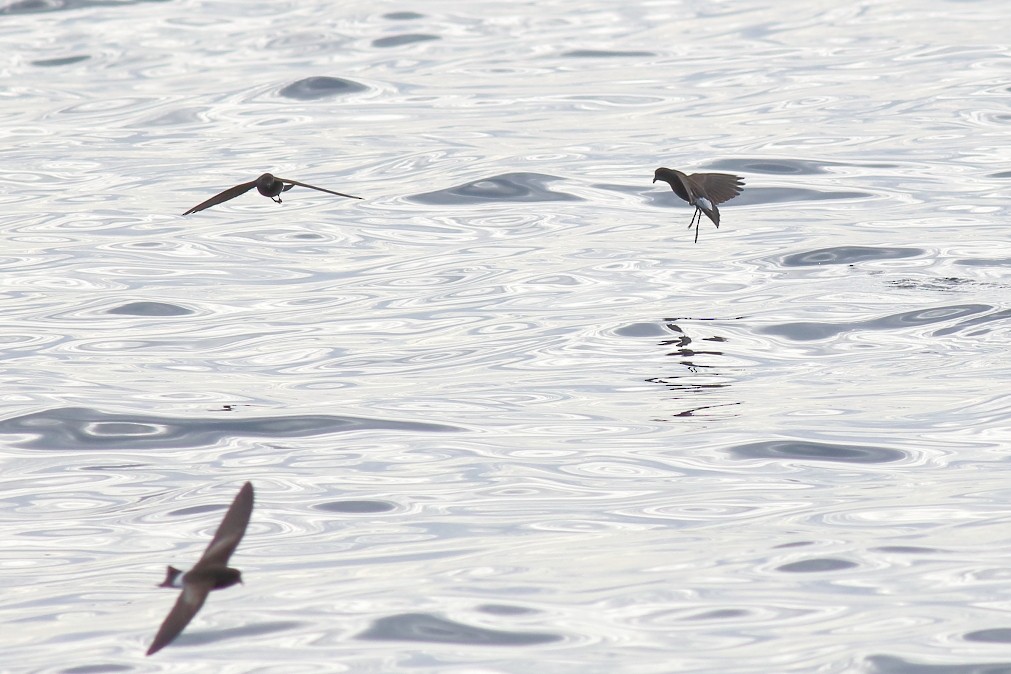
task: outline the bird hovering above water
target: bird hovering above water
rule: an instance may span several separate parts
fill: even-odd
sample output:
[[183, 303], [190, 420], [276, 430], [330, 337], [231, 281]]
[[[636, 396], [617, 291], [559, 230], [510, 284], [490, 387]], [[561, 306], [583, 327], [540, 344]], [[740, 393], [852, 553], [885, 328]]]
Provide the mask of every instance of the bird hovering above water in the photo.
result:
[[272, 199], [278, 203], [282, 203], [280, 193], [288, 190], [296, 185], [339, 196], [355, 199], [361, 199], [361, 197], [346, 194], [311, 185], [298, 181], [276, 177], [269, 173], [264, 173], [255, 180], [237, 185], [226, 190], [190, 209], [183, 214], [185, 216], [224, 202], [246, 193], [255, 187], [259, 193]]
[[225, 515], [212, 540], [197, 563], [185, 574], [169, 565], [165, 579], [159, 587], [178, 587], [176, 581], [182, 574], [182, 590], [175, 604], [161, 625], [154, 640], [146, 654], [150, 656], [170, 643], [181, 633], [203, 605], [210, 591], [216, 589], [223, 589], [242, 582], [241, 571], [227, 566], [230, 557], [243, 537], [252, 513], [254, 497], [253, 485], [247, 481], [240, 490]]
[[[689, 229], [695, 224], [696, 230], [695, 241], [697, 244], [702, 212], [718, 227], [721, 220], [717, 205], [738, 196], [743, 189], [744, 179], [734, 175], [721, 173], [696, 173], [689, 175], [677, 170], [662, 167], [655, 170], [653, 182], [660, 180], [668, 183], [677, 196], [696, 207]], [[696, 215], [699, 221], [696, 225]]]

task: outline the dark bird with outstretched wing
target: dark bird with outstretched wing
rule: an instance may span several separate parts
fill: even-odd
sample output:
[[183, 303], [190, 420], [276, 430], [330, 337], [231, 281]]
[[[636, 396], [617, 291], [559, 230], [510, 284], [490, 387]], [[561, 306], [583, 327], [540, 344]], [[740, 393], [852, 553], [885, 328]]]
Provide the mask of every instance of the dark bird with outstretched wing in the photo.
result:
[[289, 190], [295, 185], [343, 197], [355, 199], [361, 199], [361, 197], [341, 193], [294, 180], [277, 177], [269, 173], [264, 173], [255, 180], [237, 185], [224, 191], [188, 210], [183, 215], [189, 215], [232, 199], [249, 191], [255, 187], [261, 195], [269, 197], [277, 203], [282, 203], [280, 196], [281, 192]]
[[743, 191], [744, 181], [741, 177], [730, 174], [718, 173], [695, 173], [689, 175], [677, 170], [662, 167], [655, 170], [653, 182], [660, 180], [668, 183], [677, 196], [696, 207], [689, 229], [694, 225], [696, 229], [695, 241], [697, 244], [702, 212], [719, 228], [720, 214], [717, 205], [734, 198]]
[[185, 574], [169, 565], [166, 577], [160, 587], [177, 587], [176, 582], [181, 574], [182, 590], [175, 604], [163, 622], [146, 654], [150, 656], [169, 644], [181, 633], [203, 605], [211, 590], [226, 588], [242, 582], [241, 571], [228, 567], [229, 559], [242, 539], [250, 519], [254, 501], [253, 485], [247, 481], [240, 490], [225, 515], [212, 540], [198, 562]]

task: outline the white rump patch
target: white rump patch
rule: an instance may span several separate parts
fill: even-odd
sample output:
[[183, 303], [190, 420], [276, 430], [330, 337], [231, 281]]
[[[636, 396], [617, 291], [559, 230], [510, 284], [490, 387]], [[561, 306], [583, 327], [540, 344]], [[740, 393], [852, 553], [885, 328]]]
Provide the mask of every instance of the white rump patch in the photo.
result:
[[713, 206], [709, 199], [704, 197], [700, 196], [696, 198], [696, 204], [706, 210], [712, 210]]

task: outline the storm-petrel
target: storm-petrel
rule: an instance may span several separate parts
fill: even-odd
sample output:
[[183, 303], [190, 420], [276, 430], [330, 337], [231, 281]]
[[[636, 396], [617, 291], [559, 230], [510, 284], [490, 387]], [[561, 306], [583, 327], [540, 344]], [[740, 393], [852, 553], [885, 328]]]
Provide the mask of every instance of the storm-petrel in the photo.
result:
[[255, 187], [259, 193], [272, 199], [278, 203], [282, 203], [280, 193], [288, 190], [296, 185], [339, 196], [356, 199], [361, 199], [361, 197], [341, 193], [294, 180], [277, 177], [269, 173], [264, 173], [255, 180], [232, 187], [188, 210], [183, 215], [188, 215], [232, 199], [247, 192]]
[[[717, 205], [733, 198], [740, 194], [744, 185], [744, 179], [734, 175], [721, 173], [696, 173], [689, 175], [677, 170], [662, 167], [655, 170], [653, 182], [660, 180], [668, 183], [677, 196], [696, 207], [689, 229], [695, 224], [696, 229], [695, 242], [697, 243], [701, 220], [701, 214], [705, 213], [718, 229], [720, 221], [720, 214]], [[696, 225], [696, 215], [699, 221]]]
[[185, 574], [169, 565], [165, 579], [159, 587], [178, 587], [176, 581], [182, 573], [182, 591], [172, 609], [160, 627], [157, 634], [146, 655], [150, 656], [170, 643], [181, 633], [203, 605], [210, 591], [214, 589], [223, 589], [242, 582], [241, 571], [227, 566], [230, 557], [243, 537], [251, 516], [254, 499], [253, 485], [247, 481], [240, 490], [225, 515], [212, 540], [198, 562]]

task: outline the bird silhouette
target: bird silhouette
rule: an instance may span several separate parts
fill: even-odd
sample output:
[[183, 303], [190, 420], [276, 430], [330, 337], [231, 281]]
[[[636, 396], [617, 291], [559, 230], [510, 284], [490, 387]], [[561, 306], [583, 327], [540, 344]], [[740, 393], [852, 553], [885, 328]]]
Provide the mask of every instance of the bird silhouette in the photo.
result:
[[733, 198], [740, 194], [743, 189], [744, 181], [741, 177], [723, 173], [696, 173], [689, 175], [677, 170], [662, 167], [655, 170], [653, 182], [660, 180], [668, 183], [677, 196], [696, 207], [689, 229], [694, 225], [696, 229], [695, 240], [697, 244], [702, 212], [719, 228], [720, 214], [717, 205]]
[[192, 214], [232, 199], [247, 192], [255, 187], [259, 193], [270, 198], [278, 203], [282, 203], [280, 193], [289, 190], [295, 185], [343, 197], [355, 199], [361, 199], [361, 197], [346, 194], [307, 184], [299, 181], [277, 177], [269, 173], [264, 173], [255, 180], [237, 185], [224, 191], [188, 210], [183, 215]]
[[175, 604], [161, 625], [146, 655], [150, 656], [169, 644], [181, 633], [203, 605], [210, 591], [216, 589], [223, 589], [242, 582], [241, 571], [228, 567], [229, 559], [241, 540], [249, 523], [254, 501], [253, 485], [247, 481], [240, 490], [225, 515], [212, 540], [197, 563], [185, 574], [172, 566], [168, 566], [165, 580], [158, 587], [177, 587], [176, 581], [182, 574], [182, 590]]

